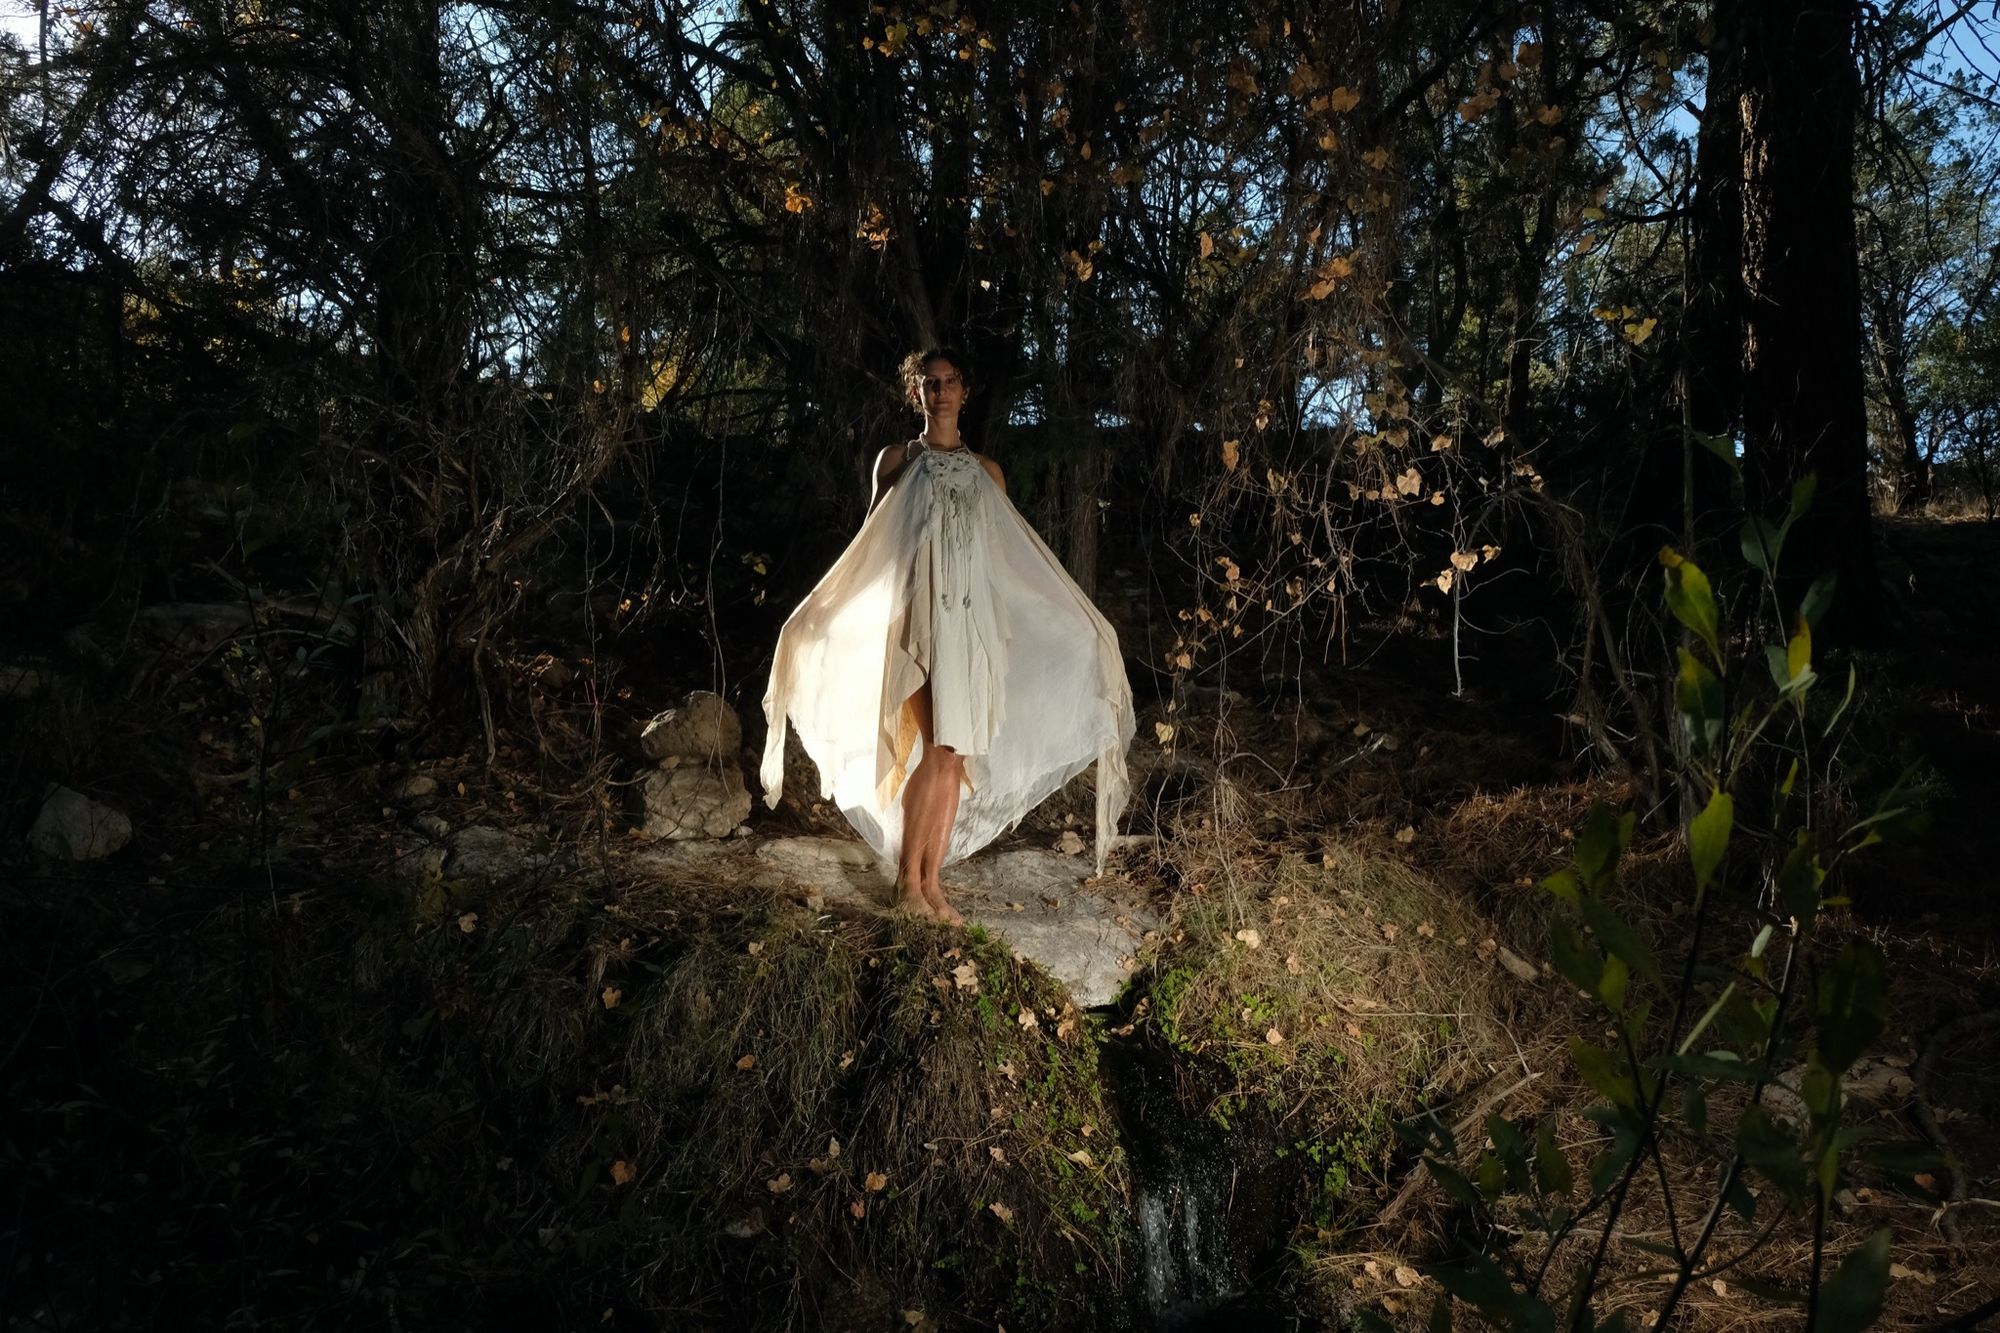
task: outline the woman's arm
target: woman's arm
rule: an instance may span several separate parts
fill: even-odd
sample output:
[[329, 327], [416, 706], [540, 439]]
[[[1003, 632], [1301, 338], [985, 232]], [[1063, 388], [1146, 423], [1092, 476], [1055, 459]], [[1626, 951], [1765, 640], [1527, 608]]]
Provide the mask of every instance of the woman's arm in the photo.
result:
[[871, 513], [899, 477], [906, 464], [908, 456], [908, 445], [890, 445], [881, 450], [875, 464], [868, 512]]

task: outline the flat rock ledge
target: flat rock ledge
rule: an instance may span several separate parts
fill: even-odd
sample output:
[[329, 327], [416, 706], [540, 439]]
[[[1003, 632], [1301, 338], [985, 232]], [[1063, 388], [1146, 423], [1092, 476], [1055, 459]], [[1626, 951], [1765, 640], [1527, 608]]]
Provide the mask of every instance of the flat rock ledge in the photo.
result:
[[[945, 877], [952, 903], [967, 917], [1063, 982], [1080, 1008], [1113, 1004], [1131, 974], [1144, 932], [1159, 928], [1160, 919], [1137, 891], [1110, 876], [1086, 886], [1092, 868], [1087, 858], [1031, 848], [979, 855], [946, 868]], [[769, 873], [766, 884], [803, 890], [808, 903], [884, 915], [892, 908], [893, 878], [864, 843], [838, 838], [796, 837], [768, 841], [754, 853]]]

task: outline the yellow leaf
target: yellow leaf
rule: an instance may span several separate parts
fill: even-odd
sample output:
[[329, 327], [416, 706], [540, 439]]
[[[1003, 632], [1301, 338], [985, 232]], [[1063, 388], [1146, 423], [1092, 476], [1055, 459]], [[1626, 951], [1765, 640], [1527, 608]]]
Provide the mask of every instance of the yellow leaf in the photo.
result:
[[1625, 337], [1634, 345], [1643, 344], [1656, 328], [1657, 321], [1656, 317], [1648, 317], [1642, 320], [1625, 324], [1622, 331]]
[[1222, 443], [1222, 458], [1226, 470], [1231, 471], [1235, 470], [1240, 460], [1240, 448], [1239, 441], [1230, 438]]
[[1156, 722], [1154, 728], [1158, 742], [1162, 746], [1170, 744], [1176, 734], [1176, 730], [1173, 724], [1166, 722]]
[[881, 1172], [869, 1172], [864, 1179], [864, 1187], [867, 1192], [875, 1193], [884, 1191], [888, 1183], [888, 1178], [886, 1174]]
[[1378, 146], [1369, 150], [1362, 155], [1364, 162], [1373, 169], [1379, 171], [1385, 169], [1389, 162], [1390, 156], [1389, 150], [1383, 146]]
[[622, 999], [622, 989], [616, 985], [605, 987], [601, 993], [601, 1003], [606, 1010], [616, 1008]]
[[741, 1071], [748, 1071], [754, 1069], [756, 1062], [755, 1054], [746, 1053], [735, 1061], [735, 1068]]
[[1542, 45], [1538, 42], [1524, 42], [1517, 49], [1515, 55], [1515, 63], [1525, 69], [1534, 69], [1540, 65], [1542, 56]]
[[1356, 91], [1344, 85], [1335, 89], [1331, 95], [1330, 104], [1336, 112], [1345, 113], [1354, 109], [1361, 102], [1361, 95]]
[[1087, 1150], [1079, 1149], [1069, 1152], [1066, 1156], [1069, 1161], [1088, 1169], [1094, 1167], [1094, 1159]]
[[1795, 621], [1794, 631], [1787, 645], [1787, 667], [1789, 680], [1796, 680], [1811, 667], [1812, 639], [1810, 628], [1804, 618]]

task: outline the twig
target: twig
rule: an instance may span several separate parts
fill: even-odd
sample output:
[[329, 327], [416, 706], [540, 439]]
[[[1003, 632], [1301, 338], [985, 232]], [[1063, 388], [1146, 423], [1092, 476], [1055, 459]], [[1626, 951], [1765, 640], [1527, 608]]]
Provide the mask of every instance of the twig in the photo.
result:
[[1954, 1208], [1967, 1202], [1968, 1186], [1964, 1168], [1952, 1155], [1948, 1140], [1931, 1103], [1928, 1086], [1933, 1068], [1939, 1053], [1948, 1043], [1973, 1032], [2000, 1025], [2000, 1010], [1988, 1010], [1958, 1017], [1940, 1027], [1929, 1040], [1913, 1071], [1913, 1093], [1911, 1113], [1919, 1128], [1945, 1158], [1950, 1183], [1945, 1204], [1939, 1215], [1939, 1228], [1945, 1239], [1955, 1245], [1960, 1241]]

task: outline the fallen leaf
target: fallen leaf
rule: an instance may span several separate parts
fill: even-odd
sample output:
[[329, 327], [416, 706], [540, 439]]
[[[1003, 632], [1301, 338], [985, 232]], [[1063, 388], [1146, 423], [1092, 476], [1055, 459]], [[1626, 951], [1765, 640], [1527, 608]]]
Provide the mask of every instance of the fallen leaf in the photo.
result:
[[970, 962], [965, 962], [953, 968], [952, 975], [955, 986], [959, 989], [977, 994], [980, 989], [977, 966]]
[[887, 1187], [888, 1179], [886, 1174], [878, 1171], [868, 1173], [864, 1179], [864, 1187], [867, 1192], [874, 1193], [883, 1191]]
[[1274, 1046], [1283, 1044], [1285, 1040], [1283, 1033], [1275, 1026], [1266, 1031], [1265, 1038], [1267, 1043]]
[[789, 1191], [793, 1184], [792, 1178], [789, 1173], [782, 1173], [765, 1182], [767, 1190], [774, 1194], [781, 1194]]
[[1226, 470], [1233, 471], [1238, 466], [1240, 459], [1240, 442], [1232, 438], [1223, 442], [1221, 452], [1224, 465]]
[[462, 933], [472, 933], [476, 930], [479, 919], [477, 912], [467, 912], [460, 915], [457, 922], [458, 926]]
[[610, 1168], [610, 1173], [615, 1185], [623, 1186], [632, 1182], [636, 1177], [636, 1171], [629, 1162], [622, 1158], [613, 1162]]
[[746, 1053], [735, 1061], [735, 1067], [741, 1071], [748, 1071], [754, 1069], [756, 1062], [755, 1054]]
[[1393, 1277], [1398, 1285], [1405, 1288], [1415, 1287], [1421, 1282], [1420, 1274], [1415, 1270], [1406, 1266], [1399, 1266], [1394, 1269]]
[[1358, 1039], [1364, 1035], [1361, 1026], [1349, 1020], [1344, 1026], [1344, 1030], [1348, 1036]]
[[1730, 1294], [1730, 1289], [1726, 1281], [1721, 1278], [1715, 1278], [1709, 1284], [1715, 1295], [1726, 1299]]
[[852, 1049], [842, 1052], [838, 1065], [839, 1071], [844, 1071], [852, 1066], [855, 1060], [855, 1053]]
[[996, 1145], [989, 1148], [990, 1157], [995, 1164], [1004, 1165], [1008, 1162], [1004, 1148]]
[[988, 1205], [988, 1210], [1004, 1224], [1011, 1224], [1013, 1220], [1013, 1212], [1007, 1204], [997, 1201]]
[[1022, 1029], [1036, 1029], [1040, 1024], [1032, 1009], [1022, 1007], [1017, 1015], [1017, 1022]]
[[614, 985], [605, 987], [601, 994], [601, 1003], [606, 1010], [616, 1008], [622, 999], [622, 989]]
[[1258, 931], [1246, 928], [1236, 932], [1234, 938], [1243, 943], [1248, 948], [1253, 950], [1261, 946], [1261, 937]]
[[1380, 931], [1386, 941], [1393, 942], [1397, 939], [1400, 933], [1400, 928], [1393, 923], [1384, 923], [1380, 926]]
[[1160, 745], [1165, 746], [1173, 740], [1176, 729], [1173, 724], [1166, 722], [1156, 722], [1154, 728], [1157, 740]]
[[849, 1213], [857, 1220], [865, 1217], [867, 1209], [866, 1202], [856, 1199], [849, 1204]]
[[746, 947], [746, 951], [748, 955], [755, 956], [761, 953], [765, 946], [761, 941], [752, 941]]
[[1434, 938], [1436, 934], [1435, 928], [1430, 922], [1426, 921], [1419, 924], [1416, 929], [1417, 934], [1421, 937], [1426, 938]]
[[1406, 845], [1411, 843], [1415, 840], [1416, 832], [1413, 825], [1406, 825], [1394, 835], [1394, 839], [1397, 843]]
[[1302, 974], [1303, 969], [1301, 961], [1295, 953], [1287, 956], [1285, 964], [1288, 973], [1295, 976]]
[[1081, 854], [1086, 847], [1079, 835], [1074, 830], [1066, 830], [1058, 841], [1057, 848], [1062, 854], [1073, 856]]

